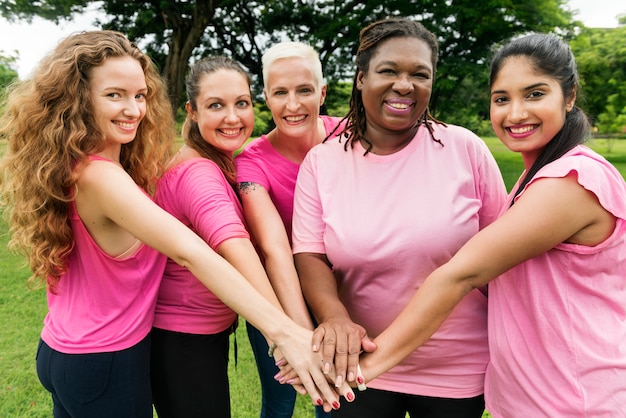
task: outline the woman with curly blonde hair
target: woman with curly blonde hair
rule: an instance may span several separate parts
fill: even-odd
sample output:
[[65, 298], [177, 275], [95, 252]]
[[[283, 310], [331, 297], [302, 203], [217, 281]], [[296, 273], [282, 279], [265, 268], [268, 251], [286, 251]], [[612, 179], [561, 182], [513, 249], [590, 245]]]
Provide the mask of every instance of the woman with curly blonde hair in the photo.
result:
[[90, 32], [64, 39], [58, 46], [56, 52], [44, 58], [33, 78], [16, 86], [9, 98], [1, 131], [4, 138], [10, 138], [4, 162], [3, 195], [14, 206], [11, 213], [12, 247], [30, 251], [30, 263], [33, 273], [31, 280], [45, 279], [53, 291], [67, 267], [65, 261], [75, 243], [68, 219], [71, 190], [75, 187], [80, 174], [79, 167], [88, 162], [88, 155], [102, 152], [105, 146], [91, 99], [88, 74], [91, 69], [102, 64], [107, 57], [128, 55], [141, 64], [147, 87], [146, 102], [151, 103], [137, 129], [136, 138], [121, 146], [119, 162], [137, 184], [145, 190], [152, 190], [168, 158], [174, 131], [171, 110], [161, 79], [148, 57], [134, 47], [122, 34]]
[[[0, 138], [9, 142], [0, 165], [2, 202], [12, 235], [11, 246], [29, 256], [32, 275], [30, 282], [39, 280], [47, 283], [48, 307], [37, 355], [37, 372], [42, 383], [52, 394], [55, 417], [84, 416], [152, 417], [150, 381], [150, 335], [156, 299], [167, 256], [191, 272], [227, 304], [256, 325], [298, 371], [315, 403], [338, 403], [337, 393], [327, 384], [320, 366], [321, 357], [310, 351], [312, 332], [296, 325], [255, 290], [230, 264], [213, 251], [203, 240], [152, 201], [151, 193], [167, 159], [174, 134], [172, 113], [162, 81], [149, 58], [121, 34], [110, 30], [77, 33], [61, 41], [54, 51], [42, 61], [33, 78], [16, 85], [9, 94], [0, 126]], [[351, 390], [344, 384], [344, 394]]]

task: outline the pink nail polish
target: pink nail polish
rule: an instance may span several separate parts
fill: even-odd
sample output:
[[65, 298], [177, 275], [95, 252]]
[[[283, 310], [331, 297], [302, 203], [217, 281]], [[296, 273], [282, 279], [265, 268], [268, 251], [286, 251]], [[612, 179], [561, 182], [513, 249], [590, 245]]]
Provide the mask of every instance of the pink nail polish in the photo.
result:
[[278, 381], [280, 378], [280, 372], [276, 374], [273, 378]]
[[346, 394], [346, 399], [351, 402], [354, 400], [354, 394], [351, 392], [350, 392]]
[[362, 376], [358, 376], [357, 379], [357, 383], [359, 384], [363, 384], [364, 382], [364, 378]]
[[333, 409], [337, 410], [337, 408], [338, 410], [340, 406], [339, 402], [335, 401], [332, 404]]

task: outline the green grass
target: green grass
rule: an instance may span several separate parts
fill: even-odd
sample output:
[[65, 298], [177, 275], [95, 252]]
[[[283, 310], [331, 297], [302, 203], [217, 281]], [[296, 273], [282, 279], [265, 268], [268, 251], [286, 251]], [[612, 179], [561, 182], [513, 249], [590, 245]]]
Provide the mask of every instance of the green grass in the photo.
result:
[[[512, 188], [524, 169], [524, 166], [520, 154], [512, 152], [501, 143], [497, 137], [485, 137], [484, 140], [497, 162], [508, 190]], [[599, 138], [590, 140], [586, 145], [602, 155], [615, 166], [625, 179], [626, 177], [626, 139], [613, 139], [609, 140]]]
[[[37, 380], [34, 360], [43, 318], [46, 312], [45, 292], [41, 290], [29, 290], [26, 285], [28, 271], [21, 258], [8, 253], [7, 248], [6, 224], [0, 222], [0, 324], [0, 413], [0, 417], [22, 418], [43, 417], [51, 417], [51, 401], [49, 395]], [[234, 360], [234, 351], [231, 347], [230, 375], [232, 414], [235, 418], [257, 417], [260, 406], [260, 389], [254, 361], [243, 322], [235, 334], [237, 339], [238, 353], [237, 366]], [[520, 156], [507, 150], [496, 138], [484, 138], [501, 168], [508, 189], [510, 189], [524, 168]], [[614, 140], [610, 143], [606, 140], [597, 139], [588, 144], [612, 162], [626, 178], [626, 140]], [[313, 416], [313, 408], [308, 397], [298, 396], [294, 414], [296, 418]]]

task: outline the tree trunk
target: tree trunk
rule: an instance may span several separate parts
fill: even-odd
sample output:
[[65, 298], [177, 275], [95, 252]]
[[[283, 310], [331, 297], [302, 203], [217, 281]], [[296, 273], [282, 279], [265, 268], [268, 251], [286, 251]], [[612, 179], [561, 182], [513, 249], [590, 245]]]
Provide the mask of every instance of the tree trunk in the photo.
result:
[[169, 51], [167, 56], [163, 73], [166, 80], [170, 101], [175, 115], [177, 108], [185, 101], [184, 92], [185, 74], [189, 64], [189, 60], [195, 47], [199, 44], [205, 29], [212, 20], [215, 12], [215, 7], [217, 2], [210, 0], [196, 0], [191, 18], [185, 18], [173, 12], [164, 16], [166, 26], [172, 30], [171, 36], [168, 43]]

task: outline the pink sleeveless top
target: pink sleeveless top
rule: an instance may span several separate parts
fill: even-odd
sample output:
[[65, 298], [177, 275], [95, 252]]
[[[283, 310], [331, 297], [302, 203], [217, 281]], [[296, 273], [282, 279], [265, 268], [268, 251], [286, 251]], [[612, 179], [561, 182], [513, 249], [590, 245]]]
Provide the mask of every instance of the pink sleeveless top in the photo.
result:
[[[166, 256], [142, 243], [134, 253], [126, 257], [116, 258], [105, 253], [95, 242], [83, 224], [77, 212], [75, 202], [71, 201], [69, 209], [69, 220], [76, 244], [68, 259], [68, 270], [61, 278], [57, 287], [57, 294], [48, 293], [48, 313], [45, 318], [41, 338], [52, 348], [63, 353], [75, 354], [118, 351], [131, 347], [143, 339], [151, 329], [158, 290], [165, 266]], [[91, 160], [109, 160], [96, 156], [90, 156]]]

